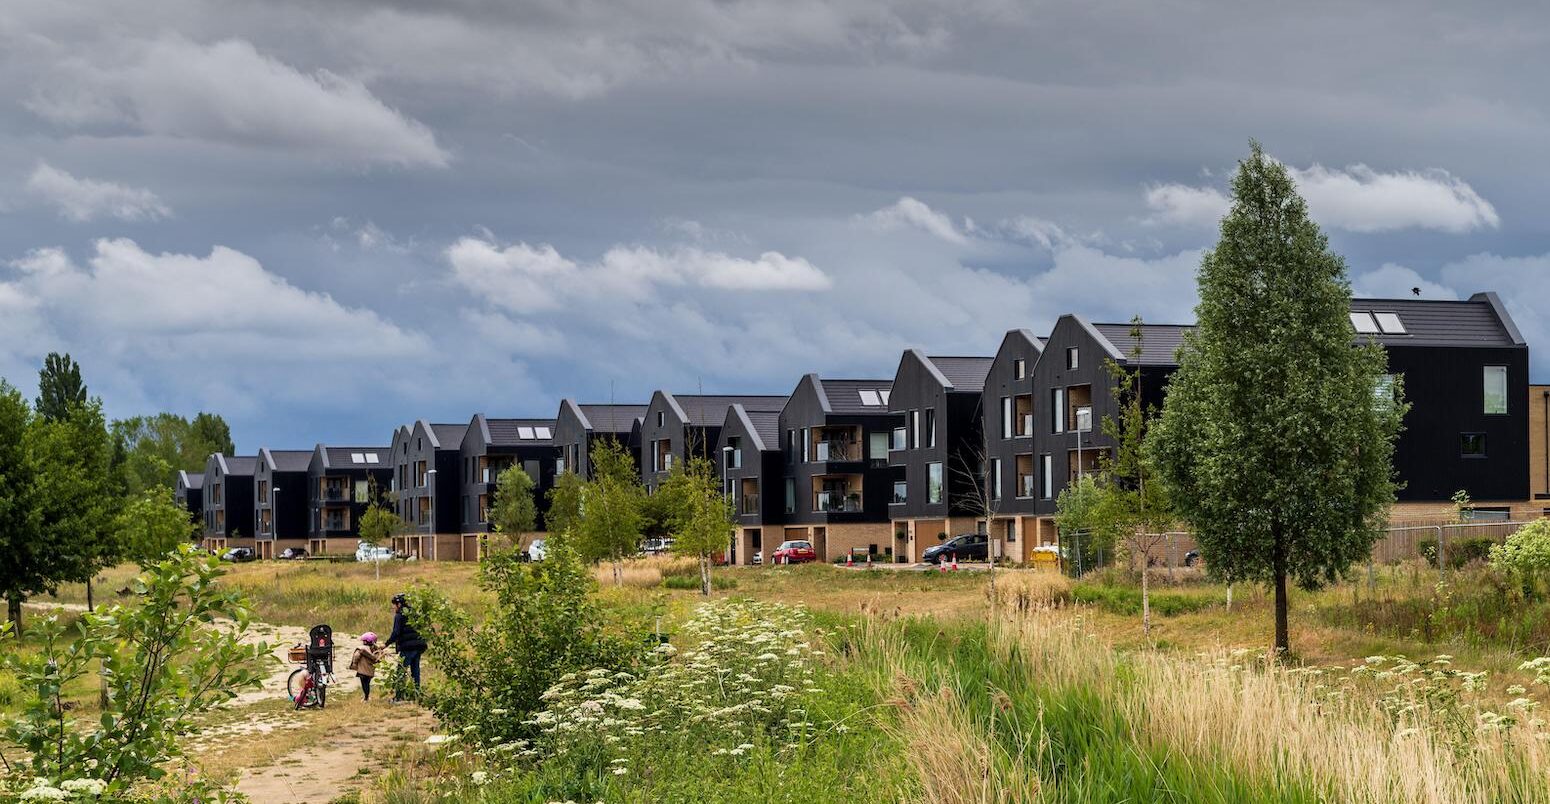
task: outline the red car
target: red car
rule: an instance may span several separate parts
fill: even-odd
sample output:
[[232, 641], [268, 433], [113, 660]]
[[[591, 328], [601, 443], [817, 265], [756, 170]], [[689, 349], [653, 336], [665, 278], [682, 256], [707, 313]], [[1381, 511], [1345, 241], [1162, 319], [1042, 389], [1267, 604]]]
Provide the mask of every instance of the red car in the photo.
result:
[[811, 543], [807, 541], [784, 541], [771, 555], [771, 564], [797, 564], [817, 561], [818, 557]]

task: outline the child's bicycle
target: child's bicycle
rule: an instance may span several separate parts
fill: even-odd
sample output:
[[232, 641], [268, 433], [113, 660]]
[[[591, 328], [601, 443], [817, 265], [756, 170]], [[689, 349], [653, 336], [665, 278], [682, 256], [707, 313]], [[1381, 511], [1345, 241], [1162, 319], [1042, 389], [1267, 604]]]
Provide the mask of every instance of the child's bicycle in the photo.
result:
[[332, 664], [334, 650], [331, 627], [327, 625], [317, 625], [310, 630], [307, 644], [294, 645], [288, 652], [288, 660], [301, 665], [288, 676], [287, 691], [297, 710], [304, 708], [325, 708], [327, 688], [333, 680]]

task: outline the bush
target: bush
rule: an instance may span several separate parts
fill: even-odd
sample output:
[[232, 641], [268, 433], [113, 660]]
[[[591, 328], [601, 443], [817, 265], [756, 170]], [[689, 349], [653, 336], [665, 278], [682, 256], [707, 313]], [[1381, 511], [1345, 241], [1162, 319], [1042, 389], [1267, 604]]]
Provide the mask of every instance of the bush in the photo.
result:
[[1550, 519], [1541, 519], [1524, 526], [1508, 537], [1505, 543], [1490, 549], [1490, 562], [1495, 567], [1513, 572], [1528, 578], [1534, 578], [1550, 568]]
[[522, 722], [543, 706], [542, 693], [565, 673], [592, 668], [619, 670], [635, 666], [644, 649], [643, 629], [609, 628], [599, 604], [589, 595], [596, 586], [589, 570], [562, 538], [550, 538], [544, 562], [520, 562], [514, 553], [496, 553], [483, 561], [478, 582], [497, 598], [486, 622], [474, 627], [468, 614], [450, 605], [440, 593], [426, 590], [412, 592], [411, 621], [430, 644], [425, 655], [444, 677], [425, 685], [419, 698], [441, 721], [483, 744], [505, 743], [528, 735], [531, 729]]
[[[677, 574], [664, 576], [661, 584], [663, 588], [675, 590], [688, 590], [699, 591], [702, 587], [697, 572], [693, 575], [683, 575]], [[711, 579], [713, 589], [723, 590], [736, 588], [737, 584], [735, 579], [719, 574], [713, 574]]]
[[[1473, 562], [1488, 560], [1491, 548], [1497, 543], [1489, 537], [1470, 537], [1449, 541], [1447, 547], [1448, 568], [1459, 569]], [[1429, 565], [1435, 568], [1438, 564], [1437, 555], [1437, 541], [1433, 539], [1421, 539], [1419, 543], [1419, 552], [1425, 558]]]

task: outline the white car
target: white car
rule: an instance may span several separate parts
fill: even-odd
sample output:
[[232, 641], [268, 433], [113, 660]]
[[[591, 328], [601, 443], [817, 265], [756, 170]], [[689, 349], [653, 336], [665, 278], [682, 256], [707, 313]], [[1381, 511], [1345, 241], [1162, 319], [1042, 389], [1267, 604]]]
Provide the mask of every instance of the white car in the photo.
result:
[[528, 547], [526, 551], [527, 555], [529, 561], [542, 561], [546, 558], [545, 539], [535, 539]]
[[394, 559], [394, 553], [390, 548], [370, 545], [363, 542], [358, 545], [355, 556], [357, 562], [387, 561]]

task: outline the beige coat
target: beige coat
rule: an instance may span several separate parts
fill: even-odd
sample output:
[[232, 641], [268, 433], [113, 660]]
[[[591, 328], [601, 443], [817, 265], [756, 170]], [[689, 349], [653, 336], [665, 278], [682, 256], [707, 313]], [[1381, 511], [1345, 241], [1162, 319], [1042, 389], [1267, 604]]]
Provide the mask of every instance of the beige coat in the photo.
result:
[[369, 678], [374, 677], [375, 665], [382, 659], [382, 648], [369, 648], [364, 645], [356, 649], [348, 665], [348, 669], [358, 674]]

